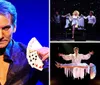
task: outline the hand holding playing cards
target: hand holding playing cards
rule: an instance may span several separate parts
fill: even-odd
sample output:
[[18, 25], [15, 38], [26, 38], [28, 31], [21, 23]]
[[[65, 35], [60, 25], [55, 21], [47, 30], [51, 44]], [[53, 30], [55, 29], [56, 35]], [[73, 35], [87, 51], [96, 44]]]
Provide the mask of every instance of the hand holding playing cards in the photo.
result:
[[43, 47], [39, 49], [38, 48], [37, 52], [40, 57], [41, 57], [42, 61], [46, 60], [49, 56], [49, 48], [47, 47]]
[[29, 65], [33, 68], [35, 68], [41, 71], [43, 70], [44, 63], [42, 62], [47, 59], [49, 55], [49, 48], [47, 47], [42, 47], [42, 46], [39, 42], [34, 36], [29, 42], [27, 48], [27, 58]]

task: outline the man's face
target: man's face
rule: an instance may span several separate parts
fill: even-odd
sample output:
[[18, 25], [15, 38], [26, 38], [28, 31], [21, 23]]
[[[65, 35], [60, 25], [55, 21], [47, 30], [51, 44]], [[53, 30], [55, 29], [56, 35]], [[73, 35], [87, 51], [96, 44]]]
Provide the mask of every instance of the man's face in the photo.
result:
[[10, 14], [6, 16], [0, 14], [0, 48], [5, 48], [8, 44], [12, 38], [12, 35], [16, 28], [12, 26], [11, 17], [11, 15]]
[[76, 54], [80, 51], [77, 49], [75, 49], [74, 52]]
[[57, 15], [60, 13], [56, 12], [56, 16]]
[[91, 17], [93, 15], [91, 11], [89, 14]]

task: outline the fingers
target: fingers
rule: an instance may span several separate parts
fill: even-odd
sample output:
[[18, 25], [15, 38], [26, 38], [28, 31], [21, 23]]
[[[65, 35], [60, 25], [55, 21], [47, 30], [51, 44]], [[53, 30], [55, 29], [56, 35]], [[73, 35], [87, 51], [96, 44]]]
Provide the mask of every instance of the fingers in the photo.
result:
[[58, 56], [60, 56], [60, 53], [58, 53]]
[[47, 47], [42, 47], [42, 48], [38, 50], [38, 53], [40, 56], [44, 56], [49, 53], [49, 48]]
[[58, 56], [61, 56], [63, 54], [59, 53]]
[[89, 51], [89, 54], [93, 55], [94, 53], [94, 51]]
[[42, 59], [42, 61], [44, 61], [49, 57], [49, 53], [45, 55]]
[[64, 55], [60, 53], [58, 55], [59, 57]]
[[49, 48], [47, 47], [42, 47], [42, 48], [37, 50], [39, 56], [41, 57], [42, 61], [46, 60], [49, 56]]
[[91, 53], [94, 53], [94, 51], [91, 51]]

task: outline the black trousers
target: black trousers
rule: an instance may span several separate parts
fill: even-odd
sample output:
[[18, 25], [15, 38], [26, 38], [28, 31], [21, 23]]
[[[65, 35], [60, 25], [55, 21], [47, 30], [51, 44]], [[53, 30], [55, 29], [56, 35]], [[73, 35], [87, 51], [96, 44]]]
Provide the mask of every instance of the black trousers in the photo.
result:
[[94, 28], [93, 24], [87, 24], [87, 26], [86, 32], [87, 38], [86, 36], [87, 40], [94, 40], [96, 35], [95, 34], [95, 26]]

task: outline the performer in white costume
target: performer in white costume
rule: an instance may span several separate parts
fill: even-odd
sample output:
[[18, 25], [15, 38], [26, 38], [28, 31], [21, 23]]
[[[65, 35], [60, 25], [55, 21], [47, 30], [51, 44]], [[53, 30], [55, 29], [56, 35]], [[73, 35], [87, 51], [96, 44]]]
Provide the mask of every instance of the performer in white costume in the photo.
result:
[[71, 14], [69, 13], [65, 15], [62, 15], [62, 17], [66, 17], [66, 21], [65, 28], [68, 28], [71, 20]]
[[[90, 78], [93, 79], [95, 77], [96, 73], [96, 66], [94, 64], [90, 63], [90, 65], [89, 65], [85, 63], [81, 63], [81, 60], [88, 60], [91, 56], [92, 55], [95, 53], [92, 51], [86, 54], [87, 55], [81, 54], [79, 54], [79, 48], [78, 47], [74, 47], [74, 54], [71, 54], [67, 55], [59, 53], [59, 57], [60, 55], [63, 59], [69, 61], [67, 60], [72, 60], [72, 63], [68, 64], [61, 64], [57, 63], [56, 66], [63, 68], [64, 68], [64, 72], [67, 77], [69, 72], [72, 73], [74, 78], [79, 78], [83, 79], [84, 77], [85, 73], [91, 73], [90, 74]], [[86, 71], [84, 74], [84, 70], [86, 70]]]
[[95, 53], [92, 51], [85, 55], [83, 54], [79, 54], [79, 48], [78, 47], [74, 47], [74, 54], [71, 54], [67, 55], [59, 53], [59, 57], [60, 56], [65, 60], [72, 60], [72, 63], [79, 64], [77, 63], [81, 63], [81, 60], [88, 60], [91, 56], [92, 55]]
[[75, 10], [73, 13], [72, 18], [72, 38], [74, 38], [75, 27], [76, 28], [78, 28], [78, 21], [79, 15], [79, 11]]
[[62, 15], [62, 17], [66, 17], [66, 21], [65, 28], [68, 28], [69, 26], [70, 23], [72, 27], [72, 38], [74, 38], [75, 27], [76, 28], [79, 30], [84, 29], [84, 17], [81, 13], [81, 16], [79, 16], [79, 11], [75, 10], [73, 13], [72, 17], [70, 13], [69, 13], [65, 15]]
[[84, 15], [81, 14], [78, 20], [78, 26], [79, 24], [78, 30], [80, 30], [84, 29], [84, 23], [85, 25], [84, 20]]

